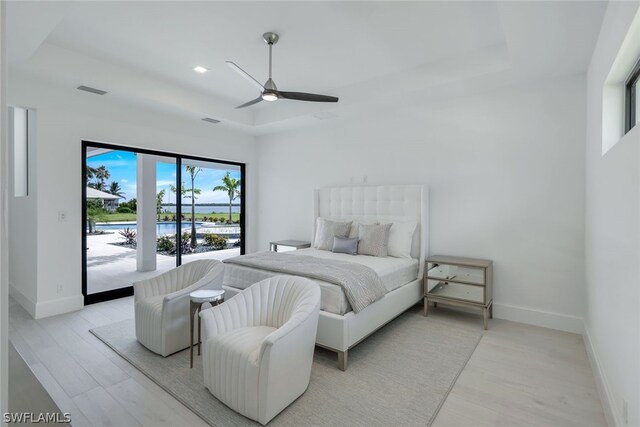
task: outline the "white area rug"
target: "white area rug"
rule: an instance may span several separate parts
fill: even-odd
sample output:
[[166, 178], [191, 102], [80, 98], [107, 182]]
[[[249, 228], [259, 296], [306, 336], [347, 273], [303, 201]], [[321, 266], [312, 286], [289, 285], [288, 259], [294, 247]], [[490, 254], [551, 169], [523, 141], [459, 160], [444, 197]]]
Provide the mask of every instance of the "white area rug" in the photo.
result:
[[[274, 426], [327, 425], [372, 426], [427, 426], [431, 424], [453, 385], [482, 337], [482, 333], [475, 329], [464, 329], [430, 317], [422, 317], [421, 308], [416, 306], [397, 318], [349, 351], [349, 367], [344, 373], [336, 367], [336, 354], [316, 347], [310, 385], [303, 395], [268, 424]], [[201, 357], [194, 355], [194, 369], [189, 369], [189, 351], [185, 350], [166, 358], [153, 354], [136, 341], [133, 319], [96, 328], [90, 331], [125, 359], [212, 426], [233, 426], [260, 425], [231, 410], [212, 396], [203, 385]]]

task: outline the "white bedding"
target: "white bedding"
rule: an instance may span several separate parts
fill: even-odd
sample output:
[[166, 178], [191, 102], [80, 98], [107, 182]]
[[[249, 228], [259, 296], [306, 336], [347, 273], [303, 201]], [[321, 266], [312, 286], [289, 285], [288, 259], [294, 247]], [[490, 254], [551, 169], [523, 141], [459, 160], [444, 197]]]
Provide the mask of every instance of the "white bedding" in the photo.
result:
[[[362, 264], [374, 270], [380, 276], [387, 293], [417, 278], [418, 268], [418, 261], [414, 259], [387, 257], [377, 257], [362, 255], [352, 255], [336, 253], [329, 251], [308, 248], [286, 253], [296, 255], [305, 255], [328, 259], [340, 260]], [[277, 274], [273, 272], [232, 264], [225, 264], [225, 275], [224, 284], [233, 288], [244, 289], [259, 281]], [[342, 315], [352, 310], [341, 287], [330, 283], [317, 280], [321, 289], [321, 310]]]

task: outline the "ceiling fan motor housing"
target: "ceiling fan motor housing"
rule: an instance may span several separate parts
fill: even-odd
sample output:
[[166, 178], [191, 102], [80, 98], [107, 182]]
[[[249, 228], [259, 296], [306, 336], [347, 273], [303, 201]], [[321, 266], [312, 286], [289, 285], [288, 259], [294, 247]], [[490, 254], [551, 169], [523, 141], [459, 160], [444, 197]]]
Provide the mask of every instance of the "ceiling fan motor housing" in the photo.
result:
[[277, 43], [279, 39], [279, 35], [277, 33], [271, 32], [266, 32], [263, 34], [263, 38], [266, 43], [271, 45]]

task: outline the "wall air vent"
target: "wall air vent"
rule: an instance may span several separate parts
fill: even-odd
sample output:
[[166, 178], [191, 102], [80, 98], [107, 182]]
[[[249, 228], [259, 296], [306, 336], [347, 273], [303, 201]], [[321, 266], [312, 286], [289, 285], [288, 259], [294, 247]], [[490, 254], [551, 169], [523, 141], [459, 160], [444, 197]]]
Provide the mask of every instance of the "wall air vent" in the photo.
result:
[[218, 120], [211, 118], [205, 117], [207, 118], [202, 118], [203, 121], [215, 124], [220, 123], [220, 120]]
[[101, 95], [103, 95], [107, 93], [107, 92], [102, 90], [86, 86], [82, 85], [81, 85], [76, 88], [79, 90], [80, 90], [96, 94]]
[[319, 120], [325, 120], [334, 118], [338, 117], [338, 115], [334, 113], [325, 111], [321, 112], [319, 112], [311, 115], [313, 116], [313, 117]]

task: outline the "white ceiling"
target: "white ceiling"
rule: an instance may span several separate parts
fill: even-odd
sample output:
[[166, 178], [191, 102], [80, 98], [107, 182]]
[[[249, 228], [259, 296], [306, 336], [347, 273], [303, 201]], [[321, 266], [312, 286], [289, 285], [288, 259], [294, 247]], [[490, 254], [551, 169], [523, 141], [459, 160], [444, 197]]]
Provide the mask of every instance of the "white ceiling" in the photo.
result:
[[[71, 90], [81, 84], [107, 90], [108, 96], [146, 109], [168, 111], [197, 120], [206, 116], [222, 120], [221, 126], [230, 126], [254, 134], [289, 129], [316, 121], [313, 114], [328, 112], [340, 117], [363, 113], [372, 108], [390, 108], [408, 97], [426, 97], [440, 87], [441, 96], [446, 96], [448, 87], [459, 87], [462, 82], [477, 84], [484, 75], [496, 83], [507, 74], [536, 79], [585, 72], [596, 40], [606, 5], [602, 2], [196, 2], [113, 2], [11, 2], [7, 3], [10, 75], [25, 74]], [[282, 38], [274, 48], [273, 77], [281, 90], [312, 92], [341, 97], [338, 104], [307, 103], [283, 100], [235, 111], [234, 107], [258, 96], [256, 89], [224, 65], [225, 59], [234, 61], [262, 82], [267, 79], [268, 50], [260, 35], [266, 31], [277, 31]], [[203, 75], [191, 70], [198, 64], [211, 70]]]

